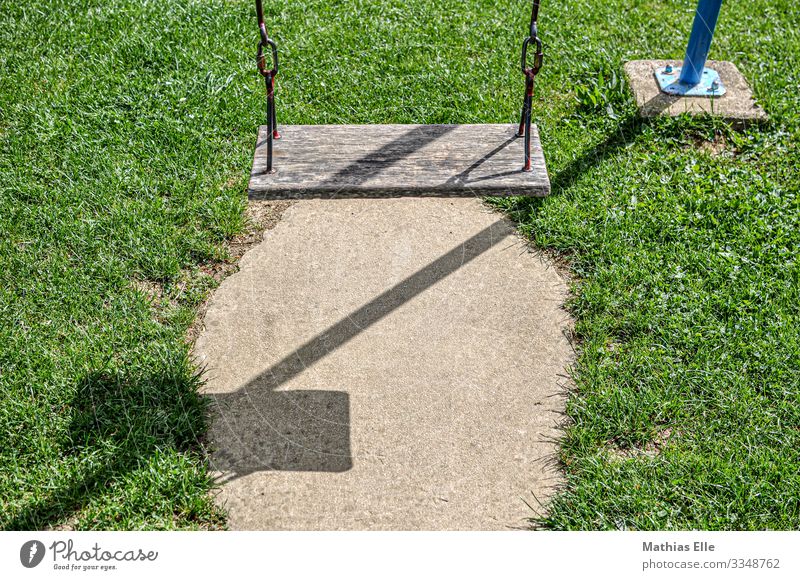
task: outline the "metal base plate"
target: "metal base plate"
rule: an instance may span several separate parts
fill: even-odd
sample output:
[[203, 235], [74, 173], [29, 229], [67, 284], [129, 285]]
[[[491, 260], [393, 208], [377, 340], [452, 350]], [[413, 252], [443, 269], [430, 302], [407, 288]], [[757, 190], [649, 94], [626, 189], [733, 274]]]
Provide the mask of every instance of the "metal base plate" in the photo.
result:
[[283, 138], [274, 141], [273, 173], [266, 173], [267, 127], [260, 126], [248, 192], [251, 199], [281, 199], [363, 197], [460, 197], [483, 196], [547, 196], [551, 190], [537, 128], [533, 125], [531, 134], [532, 171], [523, 172], [524, 140], [515, 136], [517, 127], [509, 124], [485, 125], [360, 125], [278, 126]]
[[737, 127], [743, 127], [752, 123], [761, 123], [769, 119], [766, 113], [756, 102], [746, 79], [732, 62], [724, 61], [707, 61], [707, 66], [718, 71], [727, 91], [723, 96], [687, 97], [662, 93], [656, 78], [655, 71], [668, 65], [676, 68], [682, 66], [682, 60], [653, 59], [631, 61], [624, 64], [624, 70], [634, 96], [638, 108], [642, 117], [649, 118], [660, 116], [699, 115], [711, 115], [722, 119]]
[[713, 69], [705, 67], [700, 77], [699, 83], [695, 85], [688, 85], [684, 84], [679, 81], [682, 66], [674, 67], [668, 66], [658, 68], [655, 72], [656, 79], [662, 92], [672, 95], [704, 97], [716, 97], [724, 95], [726, 90], [720, 79], [719, 74]]

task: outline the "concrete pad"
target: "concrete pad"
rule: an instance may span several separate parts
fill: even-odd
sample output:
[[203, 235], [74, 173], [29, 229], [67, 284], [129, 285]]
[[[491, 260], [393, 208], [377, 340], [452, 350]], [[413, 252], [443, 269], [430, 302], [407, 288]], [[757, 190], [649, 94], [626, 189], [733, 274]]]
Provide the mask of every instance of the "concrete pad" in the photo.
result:
[[706, 66], [717, 71], [726, 90], [725, 95], [714, 97], [683, 97], [662, 93], [655, 78], [655, 70], [669, 64], [680, 68], [682, 61], [675, 60], [639, 60], [627, 62], [624, 68], [642, 117], [655, 117], [660, 115], [677, 116], [684, 113], [695, 114], [709, 114], [721, 117], [736, 125], [767, 121], [767, 116], [764, 110], [755, 103], [752, 92], [746, 80], [733, 63], [726, 61], [707, 61]]
[[568, 293], [565, 281], [549, 261], [531, 251], [506, 219], [474, 199], [301, 200], [285, 210], [281, 222], [241, 259], [240, 271], [225, 280], [212, 298], [193, 354], [207, 370], [206, 392], [214, 401], [214, 419], [210, 437], [212, 463], [224, 482], [219, 496], [233, 529], [374, 530], [472, 530], [522, 528], [539, 500], [545, 502], [560, 481], [556, 457], [572, 351], [566, 334], [571, 320], [561, 307]]

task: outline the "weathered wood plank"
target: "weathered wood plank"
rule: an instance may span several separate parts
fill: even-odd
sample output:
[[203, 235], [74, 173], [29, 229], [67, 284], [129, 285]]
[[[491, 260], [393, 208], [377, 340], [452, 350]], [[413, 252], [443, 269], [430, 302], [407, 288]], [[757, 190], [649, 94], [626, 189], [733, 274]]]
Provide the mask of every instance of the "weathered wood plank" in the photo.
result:
[[274, 141], [273, 174], [266, 173], [266, 126], [260, 127], [248, 192], [251, 198], [259, 199], [429, 196], [433, 197], [506, 196], [512, 195], [547, 196], [551, 190], [537, 128], [532, 130], [532, 172], [523, 172], [523, 139], [515, 137], [516, 127], [508, 124], [485, 125], [359, 125], [279, 126], [283, 138]]

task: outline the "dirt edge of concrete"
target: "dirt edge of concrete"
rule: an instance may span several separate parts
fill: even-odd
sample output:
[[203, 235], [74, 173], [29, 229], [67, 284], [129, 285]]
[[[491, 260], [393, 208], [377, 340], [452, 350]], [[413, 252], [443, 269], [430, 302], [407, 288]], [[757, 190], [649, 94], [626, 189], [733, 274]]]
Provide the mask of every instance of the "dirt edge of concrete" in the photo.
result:
[[216, 262], [202, 266], [203, 271], [215, 279], [217, 287], [208, 292], [203, 302], [197, 308], [194, 321], [187, 330], [185, 339], [187, 343], [193, 346], [203, 327], [203, 321], [210, 302], [219, 284], [226, 278], [239, 270], [239, 262], [246, 252], [256, 245], [262, 242], [266, 232], [274, 228], [280, 221], [285, 211], [296, 202], [288, 200], [249, 200], [245, 209], [245, 230], [225, 243], [224, 247], [230, 257], [225, 261]]

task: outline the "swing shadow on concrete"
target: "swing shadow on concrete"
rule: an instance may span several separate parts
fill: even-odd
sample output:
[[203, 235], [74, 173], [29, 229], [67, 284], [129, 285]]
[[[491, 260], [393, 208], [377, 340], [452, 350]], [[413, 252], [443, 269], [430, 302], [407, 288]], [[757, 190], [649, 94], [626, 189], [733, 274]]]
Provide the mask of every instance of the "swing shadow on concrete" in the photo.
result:
[[514, 228], [506, 219], [489, 226], [361, 307], [313, 338], [234, 392], [210, 394], [216, 418], [212, 429], [213, 453], [211, 457], [212, 468], [223, 473], [222, 481], [227, 482], [261, 471], [345, 472], [352, 468], [349, 395], [341, 391], [324, 390], [280, 391], [276, 390], [306, 369], [430, 287], [499, 243]]

